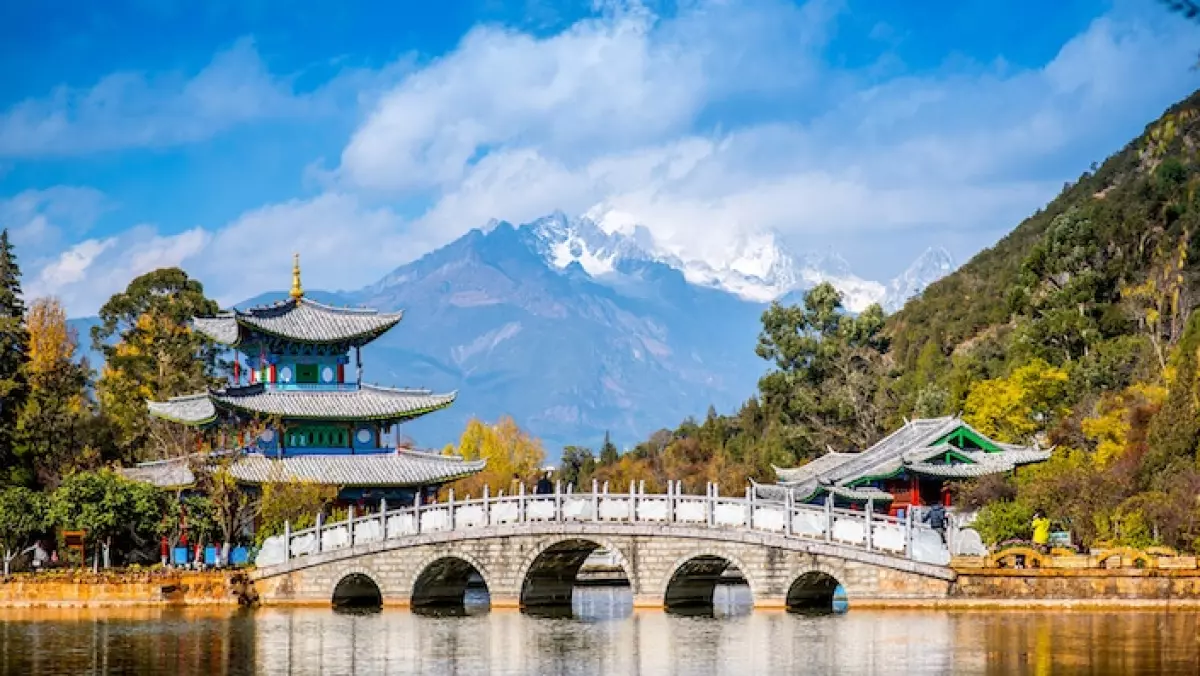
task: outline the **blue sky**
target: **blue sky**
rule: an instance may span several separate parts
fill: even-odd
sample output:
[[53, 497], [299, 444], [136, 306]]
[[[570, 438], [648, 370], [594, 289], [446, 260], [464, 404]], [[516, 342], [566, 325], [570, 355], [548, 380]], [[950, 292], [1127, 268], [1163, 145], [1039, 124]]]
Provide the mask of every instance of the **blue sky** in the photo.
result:
[[308, 287], [355, 288], [495, 217], [521, 223], [554, 210], [621, 214], [646, 224], [665, 247], [715, 263], [754, 233], [771, 232], [799, 251], [834, 247], [866, 278], [885, 280], [931, 244], [943, 244], [960, 260], [994, 241], [1094, 162], [1118, 149], [1170, 104], [1196, 90], [1200, 29], [1151, 0], [1025, 2], [846, 0], [692, 0], [664, 3], [471, 0], [459, 2], [174, 2], [170, 0], [91, 2], [0, 3], [0, 221], [18, 245], [29, 295], [58, 294], [73, 315], [89, 314], [135, 275], [162, 265], [182, 265], [226, 305], [285, 283], [292, 250], [303, 253]]

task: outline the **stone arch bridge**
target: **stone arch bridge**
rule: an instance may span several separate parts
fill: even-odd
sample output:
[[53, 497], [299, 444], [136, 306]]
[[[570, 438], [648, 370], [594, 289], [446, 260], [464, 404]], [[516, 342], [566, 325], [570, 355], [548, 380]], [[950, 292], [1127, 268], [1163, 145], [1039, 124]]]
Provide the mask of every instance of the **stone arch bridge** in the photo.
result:
[[383, 605], [461, 605], [469, 583], [486, 584], [492, 607], [537, 607], [569, 604], [579, 570], [594, 551], [605, 550], [627, 580], [637, 607], [678, 607], [711, 604], [716, 585], [734, 578], [748, 584], [756, 607], [794, 608], [828, 606], [839, 584], [852, 604], [946, 597], [955, 576], [939, 534], [907, 521], [865, 512], [754, 499], [752, 492], [737, 498], [719, 496], [711, 487], [706, 496], [684, 495], [674, 484], [666, 494], [557, 493], [543, 496], [521, 495], [446, 502], [349, 517], [344, 521], [271, 538], [264, 544], [254, 575], [256, 590], [264, 604], [330, 604], [337, 593], [357, 587], [377, 593]]

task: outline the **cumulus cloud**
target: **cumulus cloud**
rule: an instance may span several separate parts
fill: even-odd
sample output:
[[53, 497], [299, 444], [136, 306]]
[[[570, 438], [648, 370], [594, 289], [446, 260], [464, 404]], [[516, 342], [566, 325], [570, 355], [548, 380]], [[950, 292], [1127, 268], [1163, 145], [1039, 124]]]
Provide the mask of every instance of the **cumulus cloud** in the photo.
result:
[[357, 288], [372, 283], [398, 265], [427, 250], [427, 244], [405, 236], [400, 219], [388, 208], [365, 206], [354, 196], [329, 193], [305, 200], [295, 200], [249, 211], [227, 224], [213, 228], [195, 227], [180, 233], [164, 234], [152, 225], [140, 225], [110, 237], [85, 239], [37, 266], [26, 267], [26, 294], [31, 297], [51, 295], [61, 298], [71, 316], [94, 313], [111, 295], [125, 288], [134, 277], [162, 267], [180, 267], [205, 284], [206, 293], [227, 307], [264, 291], [285, 288], [290, 281], [292, 252], [301, 252], [306, 287], [326, 289]]
[[837, 21], [836, 5], [816, 2], [799, 7], [774, 2], [690, 4], [668, 19], [640, 11], [616, 11], [543, 39], [494, 27], [477, 28], [448, 56], [411, 75], [384, 96], [346, 145], [337, 174], [346, 186], [394, 194], [431, 193], [435, 203], [413, 226], [431, 240], [446, 241], [492, 217], [520, 222], [556, 208], [577, 213], [599, 204], [635, 215], [671, 247], [702, 258], [727, 252], [728, 243], [763, 229], [796, 238], [812, 235], [901, 229], [966, 230], [1011, 225], [1055, 194], [1066, 180], [1122, 139], [1197, 83], [1187, 72], [1200, 31], [1185, 22], [1119, 10], [1095, 20], [1042, 68], [1016, 69], [1004, 64], [950, 63], [934, 72], [879, 80], [873, 68], [859, 72], [828, 68], [820, 51]]
[[[296, 168], [324, 187], [324, 194], [254, 209], [229, 222], [172, 234], [150, 228], [86, 240], [36, 270], [39, 288], [63, 294], [73, 312], [88, 311], [138, 273], [173, 260], [198, 276], [224, 304], [285, 285], [292, 250], [303, 252], [307, 287], [353, 289], [495, 217], [522, 223], [559, 208], [569, 213], [620, 214], [611, 227], [641, 222], [675, 255], [720, 264], [734, 247], [765, 232], [808, 243], [830, 235], [868, 243], [882, 233], [914, 232], [920, 249], [940, 233], [993, 233], [1008, 228], [1049, 199], [1092, 161], [1101, 159], [1198, 83], [1191, 66], [1200, 29], [1165, 12], [1126, 2], [1098, 18], [1042, 66], [1018, 68], [999, 59], [979, 63], [956, 57], [937, 68], [907, 72], [888, 40], [875, 40], [877, 61], [855, 70], [832, 65], [825, 51], [845, 8], [841, 2], [813, 0], [801, 6], [779, 0], [695, 0], [661, 16], [630, 2], [603, 3], [603, 11], [554, 35], [539, 36], [500, 26], [476, 26], [450, 53], [419, 66], [409, 58], [376, 72], [357, 71], [341, 74], [318, 95], [296, 95], [286, 79], [268, 73], [249, 42], [240, 43], [194, 78], [114, 75], [89, 90], [64, 90], [45, 100], [26, 102], [0, 115], [0, 156], [191, 142], [239, 122], [320, 109], [329, 99], [355, 99], [365, 113], [333, 165]], [[891, 251], [877, 251], [880, 277], [906, 264]], [[974, 235], [968, 253], [989, 243]], [[39, 228], [26, 220], [30, 239]]]
[[39, 267], [69, 243], [86, 234], [102, 214], [115, 206], [101, 192], [91, 188], [71, 186], [58, 186], [43, 190], [26, 190], [4, 199], [0, 199], [0, 229], [8, 230], [11, 241], [18, 250], [21, 265]]

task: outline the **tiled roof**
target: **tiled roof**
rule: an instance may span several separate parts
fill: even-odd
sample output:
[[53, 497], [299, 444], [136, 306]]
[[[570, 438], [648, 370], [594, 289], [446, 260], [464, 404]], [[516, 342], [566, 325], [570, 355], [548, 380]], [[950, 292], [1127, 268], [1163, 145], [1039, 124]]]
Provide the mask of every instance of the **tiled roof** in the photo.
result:
[[[327, 485], [347, 486], [402, 487], [442, 483], [469, 476], [485, 468], [486, 460], [466, 461], [459, 457], [409, 450], [400, 450], [394, 453], [380, 453], [365, 455], [308, 455], [276, 459], [257, 454], [247, 454], [233, 463], [228, 470], [236, 479], [246, 484], [259, 484], [274, 481], [307, 481]], [[142, 464], [118, 470], [126, 477], [165, 488], [179, 488], [193, 484], [196, 478], [189, 466], [194, 456]]]
[[752, 481], [756, 496], [765, 499], [781, 500], [785, 499], [787, 492], [791, 491], [795, 500], [802, 502], [807, 501], [822, 494], [830, 494], [850, 501], [864, 501], [871, 500], [882, 503], [890, 502], [894, 499], [893, 495], [885, 491], [872, 487], [850, 488], [840, 486], [809, 483], [803, 488], [788, 484], [764, 485]]
[[165, 402], [148, 401], [149, 412], [154, 416], [175, 422], [192, 425], [204, 425], [216, 420], [216, 409], [207, 392], [185, 396], [172, 398]]
[[[887, 477], [904, 470], [919, 474], [949, 478], [972, 477], [1009, 471], [1019, 465], [1047, 460], [1051, 451], [1011, 444], [996, 444], [1002, 450], [994, 452], [963, 450], [949, 444], [935, 442], [959, 427], [965, 427], [981, 437], [978, 432], [956, 416], [910, 421], [869, 448], [859, 453], [830, 453], [798, 468], [775, 468], [780, 489], [792, 491], [797, 499], [809, 499], [823, 491], [855, 500], [866, 499], [852, 496], [875, 488], [863, 487], [850, 488], [849, 484], [871, 477]], [[967, 459], [967, 463], [947, 464], [931, 461], [949, 451]]]
[[182, 488], [192, 485], [195, 481], [195, 477], [190, 467], [189, 457], [185, 457], [145, 463], [128, 468], [119, 468], [118, 472], [129, 479], [152, 484], [161, 488]]
[[409, 420], [450, 405], [458, 393], [434, 394], [427, 390], [397, 389], [364, 384], [355, 389], [337, 390], [293, 389], [273, 389], [260, 384], [170, 399], [166, 402], [148, 402], [150, 412], [155, 416], [186, 424], [206, 424], [215, 420], [215, 407], [265, 415], [276, 415], [286, 419], [337, 420], [345, 421], [376, 420], [400, 421]]
[[841, 453], [830, 451], [824, 455], [798, 467], [792, 468], [782, 468], [772, 465], [780, 482], [788, 483], [805, 481], [832, 470], [857, 456], [852, 453]]
[[466, 461], [460, 458], [416, 451], [399, 450], [395, 453], [363, 455], [308, 455], [275, 459], [255, 454], [247, 455], [232, 466], [230, 472], [240, 481], [256, 484], [282, 480], [295, 480], [347, 486], [403, 486], [441, 483], [468, 476], [484, 469], [486, 460]]
[[371, 309], [340, 308], [322, 304], [305, 298], [292, 299], [271, 305], [254, 307], [244, 311], [235, 310], [212, 317], [197, 317], [192, 320], [193, 328], [220, 343], [235, 346], [241, 341], [247, 331], [255, 331], [298, 342], [311, 343], [348, 343], [354, 345], [366, 344], [397, 324], [402, 318], [402, 312], [384, 313]]

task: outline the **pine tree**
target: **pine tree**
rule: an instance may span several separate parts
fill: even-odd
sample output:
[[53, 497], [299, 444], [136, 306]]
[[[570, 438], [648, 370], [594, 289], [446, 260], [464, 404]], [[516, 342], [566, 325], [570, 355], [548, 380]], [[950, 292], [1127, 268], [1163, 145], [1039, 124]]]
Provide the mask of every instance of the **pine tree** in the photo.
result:
[[599, 454], [599, 460], [602, 465], [614, 465], [618, 460], [618, 448], [612, 443], [609, 432], [606, 431], [604, 441]]
[[25, 325], [25, 311], [20, 283], [20, 270], [6, 229], [0, 232], [0, 468], [4, 473], [0, 478], [0, 482], [7, 482], [7, 469], [13, 466], [14, 454], [14, 433], [17, 418], [27, 395], [27, 389], [24, 375], [25, 365], [28, 359], [28, 335]]

